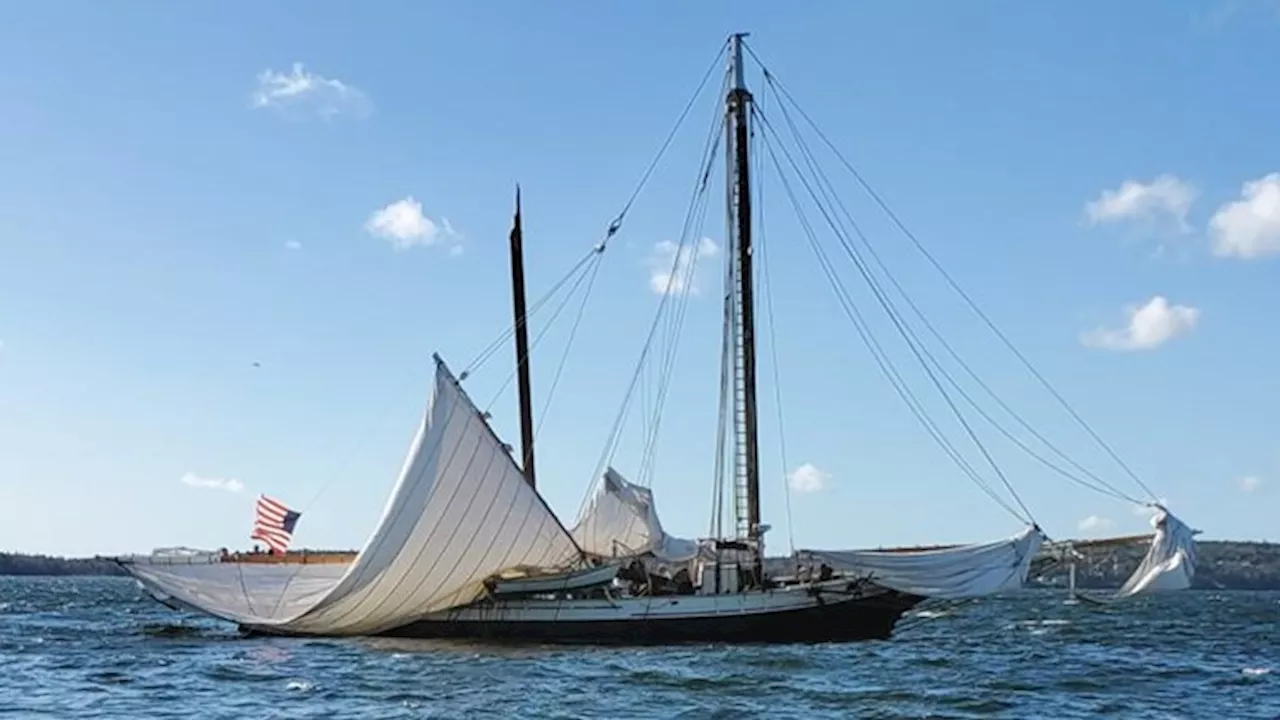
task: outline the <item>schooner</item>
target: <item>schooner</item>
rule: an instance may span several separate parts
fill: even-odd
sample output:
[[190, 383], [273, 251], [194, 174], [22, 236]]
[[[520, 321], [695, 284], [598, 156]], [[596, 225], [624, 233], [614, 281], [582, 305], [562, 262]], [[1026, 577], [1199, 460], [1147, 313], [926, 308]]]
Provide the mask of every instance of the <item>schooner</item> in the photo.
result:
[[[754, 138], [778, 134], [746, 85], [744, 34], [730, 36], [718, 56], [727, 58], [721, 119], [700, 180], [704, 190], [722, 137], [725, 168], [726, 253], [720, 427], [717, 451], [717, 508], [710, 537], [692, 541], [667, 534], [658, 516], [652, 489], [602, 466], [593, 494], [572, 528], [562, 522], [537, 489], [519, 194], [510, 238], [516, 367], [520, 405], [521, 449], [518, 461], [465, 390], [466, 373], [456, 374], [436, 355], [433, 393], [377, 527], [358, 554], [317, 557], [300, 554], [253, 556], [195, 552], [118, 557], [119, 564], [151, 594], [169, 605], [235, 623], [248, 632], [283, 635], [445, 637], [572, 643], [760, 642], [842, 641], [889, 638], [899, 618], [926, 599], [961, 599], [1020, 588], [1048, 537], [1027, 513], [1020, 531], [994, 542], [923, 549], [797, 551], [782, 572], [766, 563], [766, 524], [761, 512], [756, 323], [753, 171], [764, 165]], [[1191, 530], [1154, 502], [1155, 531], [1148, 555], [1125, 592], [1189, 587], [1195, 554]], [[915, 353], [982, 454], [991, 461], [954, 400], [958, 388], [932, 355]], [[1035, 454], [1065, 476], [1125, 495], [1078, 466], [1079, 472]], [[909, 344], [919, 341], [892, 304], [881, 303]], [[953, 442], [940, 444], [968, 477], [978, 481], [975, 467], [959, 458]], [[621, 224], [621, 215], [589, 256], [598, 259]], [[788, 155], [796, 174], [813, 165], [808, 154], [798, 163]], [[811, 173], [822, 199], [833, 200], [821, 184], [823, 176]], [[939, 440], [937, 423], [921, 420], [933, 438]], [[898, 388], [902, 378], [889, 367], [886, 377]], [[723, 523], [724, 504], [732, 507], [732, 526]], [[886, 287], [872, 283], [878, 300], [888, 297]], [[781, 173], [784, 167], [771, 146], [767, 153]], [[764, 68], [765, 84], [776, 88], [776, 78]], [[838, 234], [840, 217], [827, 215], [827, 221]], [[865, 277], [865, 257], [851, 256]], [[921, 419], [909, 393], [902, 397]]]

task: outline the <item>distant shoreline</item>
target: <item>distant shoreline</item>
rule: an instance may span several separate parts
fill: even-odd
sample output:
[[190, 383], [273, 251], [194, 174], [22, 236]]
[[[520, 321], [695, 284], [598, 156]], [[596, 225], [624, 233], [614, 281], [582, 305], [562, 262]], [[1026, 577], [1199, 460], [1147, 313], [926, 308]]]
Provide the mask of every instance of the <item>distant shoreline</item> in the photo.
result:
[[[1280, 543], [1228, 541], [1202, 541], [1197, 544], [1197, 557], [1194, 587], [1200, 589], [1239, 590], [1280, 590]], [[124, 571], [108, 558], [68, 558], [17, 553], [0, 553], [0, 576], [125, 576]], [[1078, 569], [1078, 586], [1084, 589], [1105, 589], [1119, 587], [1136, 566], [1145, 548], [1132, 547], [1118, 553], [1092, 558]], [[1031, 587], [1065, 586], [1065, 571], [1060, 567], [1051, 572], [1028, 580]], [[770, 558], [770, 563], [785, 563], [783, 558]]]

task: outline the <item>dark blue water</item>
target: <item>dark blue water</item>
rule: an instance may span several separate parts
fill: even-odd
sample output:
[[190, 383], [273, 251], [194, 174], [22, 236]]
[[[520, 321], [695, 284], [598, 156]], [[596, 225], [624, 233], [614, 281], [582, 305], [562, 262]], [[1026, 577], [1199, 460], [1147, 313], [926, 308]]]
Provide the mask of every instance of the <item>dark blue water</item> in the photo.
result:
[[705, 646], [664, 649], [509, 649], [429, 642], [362, 640], [243, 639], [225, 625], [179, 614], [142, 597], [130, 581], [118, 579], [0, 579], [0, 717], [65, 718], [668, 718], [827, 717], [852, 718], [1280, 718], [1280, 593], [1188, 592], [1101, 609], [1064, 605], [1060, 594], [1035, 592], [911, 616], [896, 639], [886, 642], [817, 646]]

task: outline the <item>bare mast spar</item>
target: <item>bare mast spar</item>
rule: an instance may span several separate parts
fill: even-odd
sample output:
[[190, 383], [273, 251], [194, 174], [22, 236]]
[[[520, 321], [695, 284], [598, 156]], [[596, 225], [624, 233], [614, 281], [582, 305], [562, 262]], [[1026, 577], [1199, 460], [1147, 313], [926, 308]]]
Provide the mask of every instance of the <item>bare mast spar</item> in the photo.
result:
[[512, 280], [514, 325], [522, 448], [521, 468], [527, 483], [532, 487], [536, 487], [533, 441], [534, 440], [528, 342], [526, 300], [524, 282], [520, 190], [518, 184], [516, 188], [515, 209], [512, 229], [510, 233], [510, 249]]
[[729, 243], [732, 254], [730, 300], [734, 304], [731, 327], [733, 355], [734, 505], [738, 536], [749, 541], [755, 549], [755, 577], [762, 580], [763, 548], [759, 496], [759, 462], [757, 416], [750, 176], [749, 171], [749, 150], [750, 132], [748, 120], [752, 97], [745, 84], [742, 41], [746, 33], [732, 35], [729, 58], [731, 82], [725, 102], [727, 180], [726, 191]]

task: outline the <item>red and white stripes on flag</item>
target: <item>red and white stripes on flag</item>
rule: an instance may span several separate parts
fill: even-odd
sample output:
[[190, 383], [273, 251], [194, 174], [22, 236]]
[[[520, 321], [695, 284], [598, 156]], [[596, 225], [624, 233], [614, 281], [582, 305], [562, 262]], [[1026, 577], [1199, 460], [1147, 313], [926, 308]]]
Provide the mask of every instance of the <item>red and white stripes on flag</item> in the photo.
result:
[[290, 509], [279, 501], [260, 494], [256, 504], [256, 513], [254, 526], [250, 538], [264, 541], [273, 552], [282, 554], [286, 552], [292, 537], [293, 531], [300, 516], [300, 513]]

